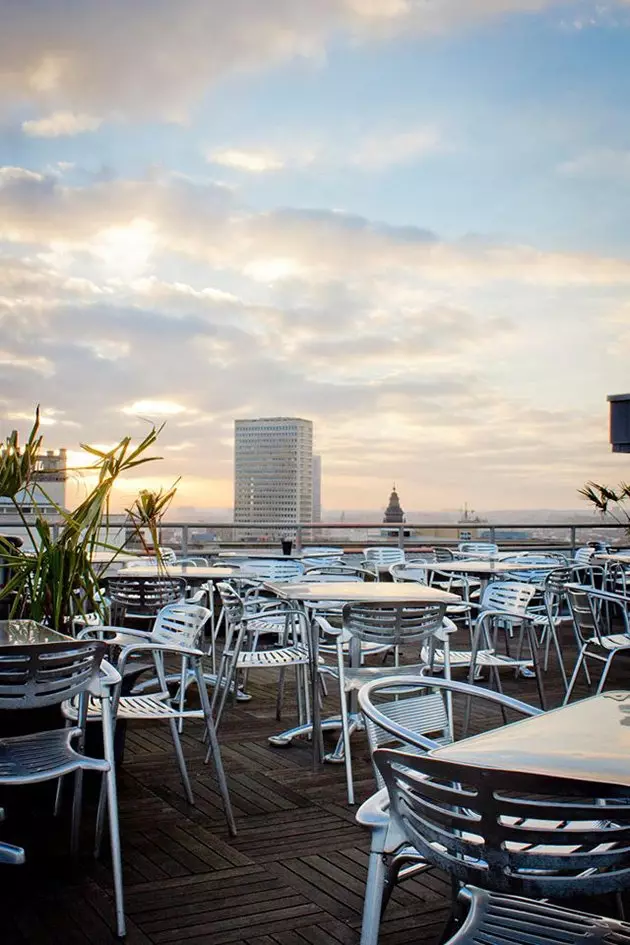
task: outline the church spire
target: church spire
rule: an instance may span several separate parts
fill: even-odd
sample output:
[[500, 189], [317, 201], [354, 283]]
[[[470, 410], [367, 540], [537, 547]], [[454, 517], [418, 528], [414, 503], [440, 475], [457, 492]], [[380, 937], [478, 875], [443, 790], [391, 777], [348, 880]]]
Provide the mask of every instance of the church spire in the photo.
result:
[[396, 488], [396, 484], [394, 483], [387, 508], [383, 519], [384, 523], [404, 523], [404, 513], [400, 505], [399, 497]]

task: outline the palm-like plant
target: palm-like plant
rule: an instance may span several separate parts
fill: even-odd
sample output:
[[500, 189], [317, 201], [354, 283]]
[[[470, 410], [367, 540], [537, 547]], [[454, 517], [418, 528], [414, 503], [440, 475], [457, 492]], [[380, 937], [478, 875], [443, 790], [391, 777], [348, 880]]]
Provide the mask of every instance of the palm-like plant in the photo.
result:
[[[123, 438], [112, 450], [101, 450], [82, 444], [82, 448], [96, 460], [89, 470], [97, 476], [96, 484], [74, 511], [69, 512], [57, 505], [36, 482], [37, 457], [41, 444], [39, 433], [39, 411], [37, 411], [34, 424], [25, 446], [20, 448], [17, 432], [13, 432], [0, 447], [0, 496], [10, 500], [28, 533], [34, 550], [18, 548], [0, 535], [0, 554], [10, 568], [10, 579], [0, 590], [0, 600], [11, 598], [11, 616], [22, 615], [62, 630], [74, 614], [99, 609], [98, 576], [91, 562], [95, 551], [109, 551], [113, 562], [122, 549], [102, 540], [100, 535], [109, 513], [111, 493], [118, 476], [160, 457], [146, 455], [155, 443], [162, 428], [154, 428], [135, 446], [130, 437]], [[47, 505], [52, 506], [61, 520], [60, 527], [53, 529], [41, 509], [38, 493], [43, 495]], [[29, 525], [21, 508], [22, 501], [30, 505], [34, 516], [34, 524]]]
[[630, 535], [630, 511], [625, 504], [630, 501], [630, 484], [621, 483], [615, 488], [590, 481], [577, 492], [584, 498], [592, 504], [604, 517], [608, 517], [625, 528], [626, 534]]

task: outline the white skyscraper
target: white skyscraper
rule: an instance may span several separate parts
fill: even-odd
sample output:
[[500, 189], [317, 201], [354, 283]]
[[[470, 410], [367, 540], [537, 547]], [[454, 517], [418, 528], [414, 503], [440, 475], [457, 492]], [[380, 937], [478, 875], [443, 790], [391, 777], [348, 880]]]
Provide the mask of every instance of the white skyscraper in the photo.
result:
[[311, 522], [313, 514], [313, 421], [296, 418], [278, 417], [235, 421], [235, 485], [234, 522], [269, 523]]

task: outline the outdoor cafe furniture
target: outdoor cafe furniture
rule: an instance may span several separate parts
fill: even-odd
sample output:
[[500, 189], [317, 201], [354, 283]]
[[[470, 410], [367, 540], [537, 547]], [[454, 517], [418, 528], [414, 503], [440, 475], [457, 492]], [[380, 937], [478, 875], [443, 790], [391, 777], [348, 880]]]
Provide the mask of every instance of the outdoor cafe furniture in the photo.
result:
[[[67, 700], [74, 700], [77, 707], [75, 727], [43, 731], [28, 735], [0, 739], [0, 786], [15, 786], [32, 784], [57, 779], [59, 789], [64, 775], [75, 774], [75, 788], [72, 812], [71, 846], [74, 853], [78, 846], [81, 805], [81, 771], [90, 770], [104, 775], [102, 797], [107, 806], [115, 900], [117, 933], [121, 938], [126, 932], [123, 899], [123, 888], [113, 736], [113, 692], [121, 677], [103, 659], [106, 648], [102, 642], [74, 640], [29, 620], [0, 621], [0, 709], [12, 711], [37, 709], [60, 705]], [[80, 750], [84, 733], [88, 700], [99, 708], [103, 737], [103, 759], [88, 757]], [[58, 788], [56, 810], [62, 796]]]
[[[427, 563], [428, 570], [434, 574], [438, 574], [440, 578], [461, 575], [470, 576], [480, 581], [482, 595], [490, 581], [496, 579], [505, 579], [506, 575], [531, 572], [532, 564], [506, 561], [499, 559], [484, 558], [472, 559], [456, 560], [451, 562]], [[548, 570], [552, 570], [554, 565], [550, 563]]]
[[[372, 582], [350, 581], [311, 583], [306, 581], [286, 584], [267, 582], [265, 586], [279, 599], [290, 602], [294, 608], [306, 614], [308, 606], [317, 604], [325, 607], [327, 603], [366, 603], [393, 604], [397, 602], [445, 604], [458, 602], [459, 598], [442, 590], [418, 584], [400, 584], [376, 581]], [[303, 725], [278, 734], [269, 738], [271, 745], [288, 746], [295, 737], [313, 735], [314, 763], [323, 760], [323, 729], [342, 729], [342, 719], [338, 717], [322, 722], [319, 697], [319, 629], [315, 621], [309, 620], [310, 638], [311, 696], [312, 720]]]
[[[535, 627], [538, 614], [529, 612], [528, 607], [537, 589], [533, 585], [514, 582], [493, 582], [486, 587], [479, 604], [469, 603], [479, 611], [471, 628], [471, 638], [470, 650], [446, 650], [435, 647], [434, 641], [423, 647], [422, 657], [427, 665], [434, 666], [443, 664], [448, 660], [451, 668], [469, 668], [469, 682], [473, 682], [481, 670], [488, 669], [497, 690], [501, 691], [500, 669], [510, 668], [523, 675], [529, 675], [532, 665], [541, 707], [545, 708], [545, 700]], [[515, 625], [520, 627], [520, 637], [516, 654], [512, 656], [507, 649], [507, 637], [505, 654], [497, 646], [499, 633], [509, 633]], [[531, 656], [523, 657], [521, 653], [523, 635], [527, 638]]]
[[[104, 639], [115, 658], [115, 666], [123, 678], [128, 661], [139, 655], [151, 658], [156, 678], [156, 691], [125, 695], [118, 693], [115, 702], [116, 719], [123, 721], [159, 721], [168, 723], [181, 779], [188, 802], [194, 805], [194, 798], [177, 725], [180, 720], [202, 719], [204, 723], [209, 743], [208, 758], [213, 758], [227, 823], [231, 834], [237, 834], [214, 721], [202, 669], [203, 651], [199, 648], [204, 622], [210, 614], [206, 609], [183, 602], [176, 606], [170, 620], [166, 619], [151, 633], [121, 628], [96, 627], [83, 630], [81, 636], [85, 639], [96, 637]], [[200, 708], [188, 708], [182, 701], [176, 702], [170, 697], [164, 661], [168, 657], [178, 659], [181, 669], [175, 678], [179, 678], [189, 671], [193, 674], [201, 704]], [[100, 704], [90, 701], [86, 720], [93, 721], [100, 719]], [[66, 702], [64, 708], [66, 718], [74, 720], [77, 708]]]
[[[475, 907], [453, 940], [462, 942], [507, 940], [532, 943], [595, 941], [605, 928], [614, 941], [630, 941], [630, 927], [608, 919], [593, 919], [533, 900], [619, 892], [629, 884], [630, 854], [630, 692], [610, 692], [423, 753], [377, 748], [373, 757], [386, 784], [389, 801], [387, 830], [400, 847], [409, 847], [427, 862], [444, 869], [457, 881], [467, 885]], [[363, 945], [374, 942], [373, 928], [378, 922], [373, 903], [366, 899]], [[482, 935], [482, 926], [492, 926], [489, 940]], [[384, 878], [382, 874], [371, 881], [380, 888]], [[375, 856], [372, 873], [380, 868]]]
[[[348, 805], [355, 804], [351, 749], [351, 734], [363, 726], [357, 703], [357, 694], [362, 685], [369, 680], [392, 674], [392, 668], [362, 665], [361, 657], [365, 646], [373, 645], [393, 649], [409, 644], [418, 644], [421, 648], [431, 640], [438, 639], [448, 654], [448, 636], [456, 628], [445, 616], [446, 603], [442, 602], [418, 602], [404, 600], [388, 603], [348, 603], [343, 607], [341, 629], [336, 631], [327, 623], [328, 632], [336, 634], [336, 667], [327, 667], [328, 673], [334, 675], [338, 682], [341, 713], [339, 723], [341, 734], [336, 748], [325, 760], [345, 763]], [[397, 675], [416, 674], [426, 667], [426, 663], [395, 668]], [[450, 664], [447, 658], [445, 666], [445, 675], [450, 679]], [[345, 644], [348, 644], [349, 666], [345, 665]], [[452, 731], [452, 718], [448, 711], [447, 727]], [[332, 728], [331, 722], [336, 720], [327, 720], [326, 728]]]
[[[263, 604], [247, 608], [242, 597], [229, 584], [221, 582], [218, 587], [226, 617], [226, 637], [213, 694], [212, 707], [218, 728], [221, 721], [228, 694], [238, 692], [238, 672], [256, 670], [284, 670], [293, 666], [296, 673], [296, 688], [297, 710], [299, 724], [304, 724], [310, 715], [308, 678], [311, 659], [308, 628], [305, 613], [287, 608], [277, 601], [270, 607]], [[279, 639], [278, 644], [272, 647], [258, 648], [257, 644], [260, 633], [271, 630]], [[282, 674], [278, 686], [277, 717], [281, 718]]]
[[[630, 620], [628, 612], [630, 598], [586, 585], [567, 584], [565, 589], [577, 639], [579, 650], [574, 669], [565, 696], [564, 703], [569, 702], [581, 668], [590, 686], [590, 676], [587, 665], [589, 659], [603, 664], [602, 671], [596, 691], [601, 692], [606, 681], [613, 659], [620, 653], [630, 650]], [[607, 625], [607, 611], [612, 610], [621, 617], [623, 632], [611, 633]]]
[[[498, 706], [504, 716], [508, 709], [520, 715], [533, 716], [541, 714], [541, 710], [494, 691], [453, 681], [431, 678], [422, 675], [399, 677], [393, 669], [388, 676], [367, 683], [359, 690], [359, 703], [364, 720], [378, 790], [360, 806], [356, 818], [358, 823], [370, 830], [371, 836], [361, 940], [362, 945], [377, 945], [379, 924], [392, 892], [398, 883], [431, 867], [394, 828], [389, 818], [389, 800], [383, 777], [374, 762], [374, 754], [377, 748], [387, 747], [422, 754], [453, 742], [453, 732], [449, 722], [448, 701], [454, 695], [482, 702], [488, 707]], [[398, 679], [396, 685], [392, 686], [392, 678]]]
[[143, 576], [134, 569], [126, 569], [107, 579], [107, 595], [113, 605], [123, 609], [125, 622], [129, 619], [142, 624], [153, 622], [159, 610], [168, 604], [186, 597], [186, 582], [182, 577], [154, 576]]

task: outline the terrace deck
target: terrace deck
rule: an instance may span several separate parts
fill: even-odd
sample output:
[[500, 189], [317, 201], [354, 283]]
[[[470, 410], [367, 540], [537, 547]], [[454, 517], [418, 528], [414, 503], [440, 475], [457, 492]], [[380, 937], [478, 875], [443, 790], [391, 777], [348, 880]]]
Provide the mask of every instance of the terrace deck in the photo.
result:
[[[252, 945], [351, 945], [358, 944], [369, 837], [354, 821], [355, 810], [346, 806], [344, 773], [341, 767], [326, 765], [313, 772], [311, 751], [306, 742], [281, 750], [269, 746], [266, 737], [281, 728], [275, 718], [275, 687], [268, 674], [259, 674], [248, 687], [253, 699], [229, 709], [220, 736], [238, 827], [236, 840], [228, 835], [211, 767], [204, 767], [200, 725], [187, 724], [184, 741], [197, 804], [191, 808], [184, 799], [167, 727], [159, 722], [130, 728], [119, 785], [129, 945], [220, 945], [225, 942]], [[88, 797], [84, 814], [81, 856], [74, 862], [68, 854], [68, 811], [56, 821], [51, 815], [54, 787], [47, 785], [2, 794], [8, 820], [0, 827], [0, 838], [24, 845], [28, 858], [25, 867], [0, 867], [0, 941], [5, 945], [99, 945], [114, 942], [111, 878], [107, 857], [97, 861], [90, 856], [95, 798]], [[438, 942], [447, 913], [451, 885], [441, 873], [431, 870], [395, 891], [382, 924], [381, 945]], [[362, 735], [354, 740], [356, 794], [361, 801], [375, 789]], [[505, 678], [505, 690], [536, 705], [534, 680]], [[550, 704], [559, 703], [558, 674], [552, 666], [547, 685]], [[610, 686], [627, 687], [623, 660], [610, 676]], [[476, 729], [496, 725], [488, 716], [476, 715]], [[294, 703], [286, 697], [286, 717], [290, 719]], [[334, 697], [328, 696], [325, 709], [334, 708]]]

